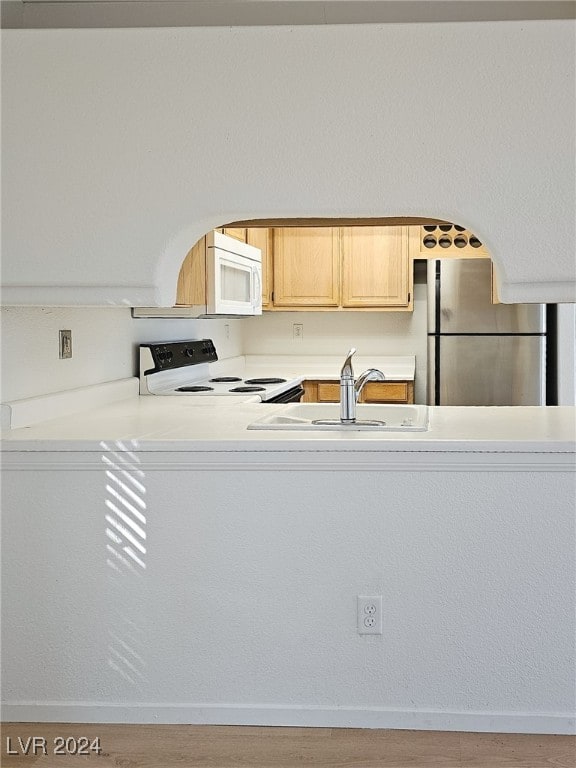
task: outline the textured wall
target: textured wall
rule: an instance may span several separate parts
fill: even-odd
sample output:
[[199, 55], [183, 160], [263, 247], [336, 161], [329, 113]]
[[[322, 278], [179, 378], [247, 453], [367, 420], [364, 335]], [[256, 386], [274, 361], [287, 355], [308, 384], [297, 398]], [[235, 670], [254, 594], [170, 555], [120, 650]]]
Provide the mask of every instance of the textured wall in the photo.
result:
[[[127, 377], [134, 375], [134, 366], [131, 333], [132, 321], [129, 308], [2, 307], [1, 311], [2, 333], [2, 372], [1, 401], [8, 401], [61, 391]], [[72, 330], [72, 359], [59, 359], [59, 329]]]
[[190, 246], [211, 227], [239, 218], [262, 216], [431, 215], [458, 221], [483, 238], [500, 267], [504, 300], [575, 301], [574, 140], [575, 132], [574, 25], [569, 21], [264, 28], [15, 30], [3, 31], [3, 280], [6, 302], [42, 304], [173, 304], [178, 268]]
[[[1, 312], [2, 338], [2, 377], [0, 398], [3, 402], [66, 390], [138, 375], [137, 347], [140, 342], [202, 338], [207, 337], [214, 339], [220, 358], [242, 355], [241, 338], [241, 320], [216, 320], [132, 319], [129, 308], [109, 307], [105, 308], [37, 307], [2, 307]], [[59, 359], [59, 329], [72, 330], [73, 354], [71, 359]], [[229, 325], [229, 339], [225, 333], [224, 324]]]
[[[418, 456], [406, 456], [406, 471], [321, 471], [233, 471], [226, 453], [217, 458], [227, 472], [194, 471], [193, 453], [188, 471], [154, 471], [154, 454], [118, 454], [102, 446], [102, 471], [92, 454], [93, 471], [72, 470], [61, 463], [59, 471], [5, 472], [3, 487], [3, 628], [3, 694], [11, 719], [197, 721], [368, 725], [538, 731], [566, 727], [574, 711], [574, 565], [573, 476], [564, 471], [508, 471], [503, 456], [500, 471], [425, 471]], [[359, 636], [356, 631], [356, 595], [383, 595], [383, 636]], [[117, 509], [138, 526], [129, 530], [146, 550], [116, 541], [120, 519]]]

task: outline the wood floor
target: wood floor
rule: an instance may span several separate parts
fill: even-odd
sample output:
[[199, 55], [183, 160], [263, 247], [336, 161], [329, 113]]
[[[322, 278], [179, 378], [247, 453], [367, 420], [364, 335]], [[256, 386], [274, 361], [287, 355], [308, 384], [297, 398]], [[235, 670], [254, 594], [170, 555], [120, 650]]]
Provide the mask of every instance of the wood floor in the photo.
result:
[[[92, 725], [11, 723], [2, 725], [2, 768], [75, 768], [79, 766], [98, 768], [243, 768], [292, 768], [298, 766], [325, 768], [576, 768], [576, 736], [515, 735], [384, 730], [239, 727], [221, 726]], [[81, 737], [100, 738], [102, 753], [88, 756], [54, 755], [54, 738]], [[21, 754], [30, 735], [45, 738], [48, 755], [43, 755], [38, 741], [37, 756]], [[9, 749], [20, 754], [7, 755]], [[74, 749], [73, 739], [68, 745]]]

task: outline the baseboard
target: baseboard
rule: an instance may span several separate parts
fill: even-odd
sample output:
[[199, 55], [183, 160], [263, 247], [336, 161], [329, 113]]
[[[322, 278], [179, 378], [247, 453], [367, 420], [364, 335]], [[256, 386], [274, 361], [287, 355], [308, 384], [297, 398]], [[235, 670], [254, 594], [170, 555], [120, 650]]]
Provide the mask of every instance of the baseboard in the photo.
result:
[[85, 723], [233, 725], [390, 729], [547, 734], [576, 734], [576, 718], [569, 715], [498, 712], [455, 712], [432, 710], [398, 710], [370, 707], [349, 707], [335, 708], [319, 706], [259, 706], [133, 704], [65, 703], [42, 703], [23, 702], [2, 704], [1, 714], [3, 722], [62, 722]]

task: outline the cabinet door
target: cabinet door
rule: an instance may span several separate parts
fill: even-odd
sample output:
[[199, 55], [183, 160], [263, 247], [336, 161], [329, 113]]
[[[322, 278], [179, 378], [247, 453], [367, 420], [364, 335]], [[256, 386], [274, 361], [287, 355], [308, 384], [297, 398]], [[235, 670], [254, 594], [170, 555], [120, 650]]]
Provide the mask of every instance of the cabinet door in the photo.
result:
[[363, 389], [361, 395], [361, 402], [368, 403], [414, 403], [414, 383], [411, 381], [398, 381], [396, 382], [368, 382]]
[[317, 402], [340, 402], [340, 386], [339, 382], [325, 381], [318, 381]]
[[280, 228], [273, 231], [274, 267], [274, 295], [273, 302], [275, 307], [338, 307], [340, 294], [340, 266], [338, 228]]
[[406, 307], [410, 304], [409, 287], [409, 265], [407, 227], [347, 227], [341, 229], [343, 270], [342, 307]]
[[335, 381], [311, 380], [305, 380], [303, 383], [304, 391], [303, 402], [310, 402], [314, 403], [325, 402], [339, 402], [340, 398], [340, 383]]
[[246, 231], [246, 242], [260, 249], [262, 253], [262, 307], [267, 308], [271, 306], [272, 283], [272, 233], [271, 229], [265, 228], [248, 228]]

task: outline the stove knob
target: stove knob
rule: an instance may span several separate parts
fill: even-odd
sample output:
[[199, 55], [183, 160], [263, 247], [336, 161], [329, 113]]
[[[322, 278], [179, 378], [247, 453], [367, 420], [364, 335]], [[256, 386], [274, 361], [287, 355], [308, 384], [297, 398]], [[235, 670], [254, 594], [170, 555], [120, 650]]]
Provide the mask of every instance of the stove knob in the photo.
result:
[[192, 358], [194, 355], [194, 349], [192, 348], [186, 348], [184, 351], [184, 355], [190, 358]]

